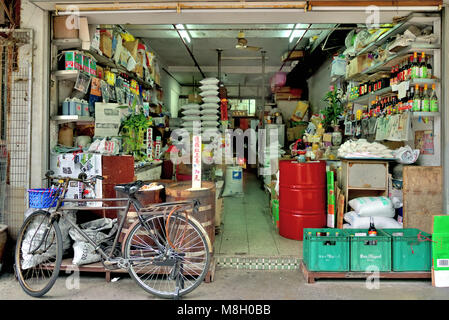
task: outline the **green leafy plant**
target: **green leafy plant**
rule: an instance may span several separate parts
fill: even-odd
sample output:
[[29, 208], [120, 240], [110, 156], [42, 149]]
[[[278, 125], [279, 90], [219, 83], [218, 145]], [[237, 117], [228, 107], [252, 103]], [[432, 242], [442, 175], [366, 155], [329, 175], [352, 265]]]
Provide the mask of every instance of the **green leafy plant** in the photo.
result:
[[138, 114], [132, 113], [122, 120], [120, 128], [120, 132], [123, 139], [123, 147], [125, 152], [133, 155], [136, 161], [143, 161], [146, 157], [146, 147], [144, 142], [145, 134], [147, 130], [151, 124], [151, 122], [144, 114], [140, 113]]
[[342, 91], [339, 89], [333, 89], [335, 90], [328, 91], [325, 96], [323, 100], [327, 103], [327, 107], [320, 112], [324, 115], [324, 127], [327, 131], [330, 127], [338, 125], [338, 119], [343, 112], [343, 105], [341, 99]]

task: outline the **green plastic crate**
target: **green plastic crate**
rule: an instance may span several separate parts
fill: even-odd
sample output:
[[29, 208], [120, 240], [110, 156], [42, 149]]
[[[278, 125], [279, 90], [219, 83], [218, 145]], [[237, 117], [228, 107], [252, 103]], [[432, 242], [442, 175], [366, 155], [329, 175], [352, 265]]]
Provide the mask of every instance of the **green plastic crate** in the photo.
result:
[[[305, 228], [303, 234], [303, 253], [304, 261], [308, 269], [312, 271], [349, 271], [349, 238], [347, 233], [343, 229], [321, 228]], [[316, 232], [329, 232], [329, 236], [317, 236]]]
[[[391, 271], [391, 237], [381, 230], [378, 230], [378, 235], [375, 237], [368, 236], [368, 229], [346, 229], [350, 237], [350, 270], [358, 272], [367, 272], [378, 271], [380, 272]], [[365, 233], [367, 236], [354, 236], [358, 233]], [[370, 244], [373, 240], [375, 244]]]
[[[431, 271], [431, 235], [416, 228], [409, 228], [405, 229], [381, 229], [392, 238], [392, 271]], [[420, 232], [423, 237], [419, 240], [418, 236]]]

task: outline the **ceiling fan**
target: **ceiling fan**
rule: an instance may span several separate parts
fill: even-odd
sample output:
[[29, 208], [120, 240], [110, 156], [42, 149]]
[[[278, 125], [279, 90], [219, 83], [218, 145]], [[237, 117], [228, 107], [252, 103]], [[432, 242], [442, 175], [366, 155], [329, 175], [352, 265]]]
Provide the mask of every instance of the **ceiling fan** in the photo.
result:
[[261, 47], [248, 46], [247, 44], [248, 42], [246, 38], [245, 40], [245, 35], [243, 31], [241, 31], [238, 33], [237, 40], [236, 49], [247, 50], [254, 51], [258, 51], [262, 49]]

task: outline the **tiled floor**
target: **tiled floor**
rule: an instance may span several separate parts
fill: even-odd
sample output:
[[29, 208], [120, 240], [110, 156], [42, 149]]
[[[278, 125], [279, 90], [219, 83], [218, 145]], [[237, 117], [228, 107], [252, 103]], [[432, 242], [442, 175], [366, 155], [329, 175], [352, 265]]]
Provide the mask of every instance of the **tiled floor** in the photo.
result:
[[293, 257], [298, 258], [302, 257], [302, 242], [284, 238], [279, 235], [272, 221], [271, 210], [269, 207], [269, 194], [264, 191], [261, 187], [261, 183], [254, 174], [245, 172], [244, 177], [244, 197], [226, 197], [224, 200], [224, 215], [222, 220], [221, 231], [216, 237], [215, 244], [215, 256], [239, 257], [243, 258], [248, 257], [259, 257], [272, 258]]

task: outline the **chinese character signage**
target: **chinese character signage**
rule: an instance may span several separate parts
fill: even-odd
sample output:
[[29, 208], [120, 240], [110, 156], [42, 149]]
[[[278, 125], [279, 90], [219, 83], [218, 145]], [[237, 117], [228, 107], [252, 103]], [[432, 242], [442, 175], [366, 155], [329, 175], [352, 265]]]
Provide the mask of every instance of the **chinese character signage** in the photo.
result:
[[193, 136], [192, 157], [192, 189], [200, 189], [201, 187], [201, 136], [197, 136], [195, 135]]

